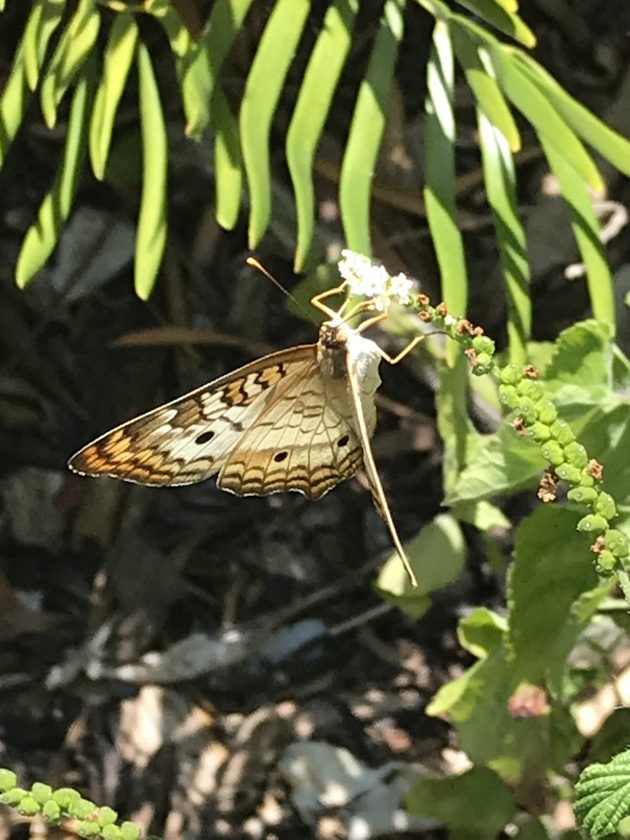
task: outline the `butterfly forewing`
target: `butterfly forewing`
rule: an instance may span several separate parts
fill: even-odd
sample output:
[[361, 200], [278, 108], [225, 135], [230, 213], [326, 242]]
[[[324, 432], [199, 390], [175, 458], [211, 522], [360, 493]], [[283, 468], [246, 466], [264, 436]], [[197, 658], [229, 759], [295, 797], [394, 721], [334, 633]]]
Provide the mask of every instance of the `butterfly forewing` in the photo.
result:
[[284, 380], [301, 381], [303, 376], [316, 370], [316, 345], [305, 345], [291, 348], [262, 358], [128, 422], [106, 433], [76, 453], [69, 461], [70, 468], [76, 472], [92, 476], [107, 475], [142, 484], [173, 486], [194, 483], [208, 478], [220, 470], [241, 438], [274, 395], [276, 389]]

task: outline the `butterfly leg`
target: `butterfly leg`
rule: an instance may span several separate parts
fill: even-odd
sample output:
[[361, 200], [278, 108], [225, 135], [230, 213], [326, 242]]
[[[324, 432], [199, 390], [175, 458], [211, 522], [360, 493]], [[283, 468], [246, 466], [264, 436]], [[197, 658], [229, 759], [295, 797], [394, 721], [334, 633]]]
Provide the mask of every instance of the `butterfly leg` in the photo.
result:
[[310, 303], [330, 318], [335, 318], [340, 315], [347, 303], [346, 299], [339, 310], [333, 310], [321, 302], [325, 298], [340, 294], [346, 290], [348, 284], [345, 280], [340, 286], [327, 290], [312, 297]]
[[[414, 337], [396, 356], [392, 357], [379, 347], [379, 352], [382, 358], [390, 364], [394, 365], [398, 363], [416, 347], [426, 336], [420, 335]], [[388, 312], [384, 311], [361, 323], [358, 330], [362, 331], [367, 328], [376, 324], [387, 318]]]

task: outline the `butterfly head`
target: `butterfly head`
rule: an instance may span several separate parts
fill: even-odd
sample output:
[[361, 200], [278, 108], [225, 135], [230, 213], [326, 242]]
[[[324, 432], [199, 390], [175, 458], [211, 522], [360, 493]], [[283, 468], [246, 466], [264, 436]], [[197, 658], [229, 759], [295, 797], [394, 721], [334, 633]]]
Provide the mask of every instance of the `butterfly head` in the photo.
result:
[[340, 321], [332, 320], [321, 323], [317, 348], [318, 362], [328, 373], [333, 378], [343, 378], [347, 371], [347, 348], [349, 335], [354, 331], [348, 325]]

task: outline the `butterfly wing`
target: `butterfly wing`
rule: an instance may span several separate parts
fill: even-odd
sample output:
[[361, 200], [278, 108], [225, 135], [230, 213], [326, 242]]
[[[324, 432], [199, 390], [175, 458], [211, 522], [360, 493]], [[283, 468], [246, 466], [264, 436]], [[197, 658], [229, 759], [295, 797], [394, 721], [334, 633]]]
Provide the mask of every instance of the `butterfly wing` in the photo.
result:
[[218, 477], [217, 486], [240, 495], [260, 495], [291, 490], [298, 491], [311, 499], [318, 499], [334, 486], [355, 474], [362, 464], [363, 456], [361, 444], [352, 421], [352, 408], [349, 403], [345, 380], [326, 377], [316, 363], [305, 375], [289, 375], [276, 389], [273, 400], [268, 402], [256, 420], [243, 435], [225, 463]]
[[357, 368], [357, 361], [349, 351], [347, 357], [347, 368], [348, 388], [352, 401], [355, 425], [362, 447], [364, 464], [375, 506], [387, 526], [396, 549], [409, 576], [412, 585], [417, 586], [417, 580], [396, 529], [374, 459], [370, 441], [370, 437], [373, 430], [368, 427], [361, 393], [360, 378]]
[[270, 354], [170, 402], [129, 421], [106, 433], [80, 450], [69, 460], [68, 465], [74, 472], [92, 476], [106, 475], [141, 484], [171, 486], [195, 483], [208, 478], [220, 470], [243, 435], [253, 424], [269, 402], [273, 402], [276, 390], [286, 381], [301, 381], [317, 370], [316, 345], [303, 345]]

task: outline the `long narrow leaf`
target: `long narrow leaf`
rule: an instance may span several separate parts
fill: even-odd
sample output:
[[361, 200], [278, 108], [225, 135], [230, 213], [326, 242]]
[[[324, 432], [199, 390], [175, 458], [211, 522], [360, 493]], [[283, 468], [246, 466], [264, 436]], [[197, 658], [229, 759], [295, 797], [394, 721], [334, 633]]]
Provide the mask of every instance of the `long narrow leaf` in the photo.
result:
[[506, 139], [487, 117], [481, 108], [477, 112], [484, 174], [487, 196], [493, 215], [508, 301], [508, 321], [509, 357], [511, 362], [524, 363], [526, 359], [526, 347], [531, 331], [531, 303], [529, 286], [530, 278], [526, 249], [526, 239], [525, 232], [517, 211], [515, 170], [512, 156]]
[[510, 50], [515, 60], [528, 76], [531, 81], [547, 96], [553, 105], [575, 131], [579, 135], [624, 174], [630, 175], [630, 141], [604, 123], [583, 105], [573, 97], [539, 64], [530, 56], [518, 50]]
[[[425, 185], [423, 190], [428, 222], [438, 261], [442, 283], [442, 294], [450, 312], [459, 316], [467, 311], [468, 285], [463, 244], [456, 217], [454, 141], [455, 143], [455, 121], [453, 107], [454, 66], [450, 39], [446, 24], [440, 21], [436, 25], [433, 35], [433, 47], [427, 69], [427, 95], [425, 104], [426, 120], [425, 157]], [[453, 364], [457, 354], [449, 352], [448, 361]]]
[[250, 247], [254, 248], [261, 238], [269, 223], [271, 208], [271, 178], [269, 148], [269, 139], [271, 123], [289, 67], [294, 56], [310, 7], [310, 0], [278, 0], [268, 21], [247, 79], [239, 120], [242, 149], [251, 203], [248, 237]]
[[27, 85], [24, 58], [23, 44], [21, 44], [16, 51], [11, 72], [0, 97], [0, 167], [9, 147], [21, 125], [30, 97], [30, 92]]
[[215, 127], [215, 179], [216, 201], [216, 217], [219, 224], [229, 230], [233, 229], [237, 221], [241, 203], [243, 180], [243, 174], [238, 131], [238, 124], [220, 85], [216, 85], [213, 90], [212, 105], [212, 121]]
[[500, 4], [492, 0], [456, 0], [463, 6], [505, 34], [530, 48], [536, 46], [536, 38], [534, 34], [520, 17], [507, 8], [505, 4]]
[[487, 67], [483, 63], [479, 45], [470, 39], [469, 33], [454, 20], [451, 29], [451, 34], [456, 56], [464, 71], [467, 80], [474, 94], [477, 101], [489, 120], [499, 129], [508, 141], [513, 152], [520, 149], [520, 135], [508, 105], [499, 87]]
[[80, 0], [76, 10], [62, 34], [47, 70], [41, 86], [41, 100], [42, 112], [49, 129], [55, 125], [57, 117], [57, 107], [69, 86], [89, 56], [96, 40], [100, 25], [100, 15], [93, 0]]
[[137, 233], [134, 272], [135, 290], [139, 297], [146, 300], [152, 291], [162, 259], [166, 241], [167, 221], [166, 201], [168, 160], [167, 135], [159, 93], [149, 53], [141, 41], [137, 51], [143, 155], [143, 173], [142, 192]]
[[611, 274], [600, 235], [600, 226], [594, 211], [586, 186], [561, 153], [543, 138], [542, 145], [548, 161], [559, 183], [562, 194], [569, 205], [572, 217], [572, 226], [578, 248], [586, 268], [587, 281], [594, 317], [608, 324], [614, 332], [616, 323], [615, 312], [615, 304]]
[[24, 31], [24, 57], [27, 81], [30, 89], [34, 91], [38, 85], [40, 73], [49, 41], [61, 21], [65, 6], [65, 0], [40, 0], [34, 6]]
[[126, 12], [118, 14], [112, 25], [104, 55], [104, 63], [102, 75], [96, 96], [90, 126], [90, 154], [93, 171], [98, 179], [103, 179], [106, 169], [114, 122], [120, 99], [124, 89], [135, 50], [138, 33], [136, 22], [132, 15]]
[[386, 120], [395, 64], [404, 28], [403, 12], [405, 4], [403, 0], [386, 0], [383, 12], [370, 57], [365, 76], [361, 83], [353, 115], [341, 169], [339, 190], [341, 215], [346, 240], [350, 249], [369, 256], [371, 252], [370, 223], [370, 193], [374, 170]]
[[16, 266], [16, 283], [21, 288], [27, 285], [34, 275], [46, 262], [56, 246], [62, 229], [70, 213], [82, 168], [87, 138], [88, 115], [90, 106], [92, 82], [90, 78], [92, 74], [84, 73], [76, 85], [70, 110], [64, 156], [53, 185], [40, 206], [37, 222], [27, 232]]
[[327, 11], [320, 34], [311, 55], [288, 131], [286, 147], [288, 165], [295, 193], [297, 214], [297, 243], [295, 259], [295, 271], [301, 270], [310, 251], [314, 227], [315, 199], [312, 175], [312, 167], [314, 156], [341, 72], [350, 47], [352, 31], [358, 6], [358, 0], [335, 0]]

